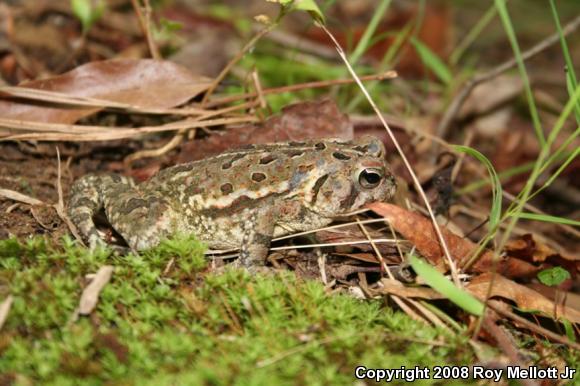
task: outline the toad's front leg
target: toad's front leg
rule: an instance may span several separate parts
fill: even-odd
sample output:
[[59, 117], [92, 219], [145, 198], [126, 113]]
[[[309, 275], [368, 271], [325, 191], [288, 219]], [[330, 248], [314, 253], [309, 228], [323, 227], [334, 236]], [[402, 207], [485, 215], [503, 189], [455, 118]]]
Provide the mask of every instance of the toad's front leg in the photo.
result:
[[274, 229], [277, 219], [276, 210], [273, 208], [262, 210], [252, 213], [248, 219], [242, 226], [242, 241], [239, 258], [234, 264], [238, 267], [242, 267], [251, 272], [256, 270], [256, 268], [264, 265], [266, 261], [271, 241], [273, 237]]

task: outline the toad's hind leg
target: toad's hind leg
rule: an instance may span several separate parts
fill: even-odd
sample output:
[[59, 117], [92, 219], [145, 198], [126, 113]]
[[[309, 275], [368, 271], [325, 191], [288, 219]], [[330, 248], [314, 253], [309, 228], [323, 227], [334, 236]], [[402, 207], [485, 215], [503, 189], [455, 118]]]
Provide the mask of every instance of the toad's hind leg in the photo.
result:
[[69, 210], [69, 216], [81, 234], [84, 240], [92, 248], [103, 241], [100, 237], [94, 224], [93, 217], [100, 209], [104, 208], [106, 216], [110, 224], [124, 239], [131, 248], [135, 250], [147, 249], [158, 244], [160, 240], [172, 232], [172, 223], [169, 217], [171, 212], [166, 201], [159, 197], [145, 194], [139, 191], [130, 178], [117, 175], [108, 175], [104, 176], [88, 175], [76, 181], [72, 188]]

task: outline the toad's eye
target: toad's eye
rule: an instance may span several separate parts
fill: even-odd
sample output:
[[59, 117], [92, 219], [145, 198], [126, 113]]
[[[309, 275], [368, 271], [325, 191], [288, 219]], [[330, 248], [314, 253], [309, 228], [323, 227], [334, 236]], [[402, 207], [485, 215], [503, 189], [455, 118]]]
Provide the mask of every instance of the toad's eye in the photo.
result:
[[362, 170], [359, 175], [358, 179], [359, 183], [363, 188], [367, 189], [371, 189], [377, 187], [380, 183], [383, 176], [383, 172], [381, 170], [372, 168], [368, 168]]

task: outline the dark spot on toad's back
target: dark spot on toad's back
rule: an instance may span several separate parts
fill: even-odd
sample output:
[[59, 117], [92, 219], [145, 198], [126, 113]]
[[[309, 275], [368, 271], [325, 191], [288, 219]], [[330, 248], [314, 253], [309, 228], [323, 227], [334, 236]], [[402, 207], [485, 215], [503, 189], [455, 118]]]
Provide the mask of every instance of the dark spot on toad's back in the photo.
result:
[[251, 179], [256, 182], [260, 182], [266, 179], [266, 175], [263, 173], [259, 172], [255, 172], [251, 174]]
[[277, 159], [275, 156], [271, 155], [268, 155], [260, 159], [259, 163], [263, 165], [269, 164]]
[[353, 147], [353, 150], [364, 154], [367, 153], [368, 149], [368, 146], [366, 145], [364, 146], [357, 146]]
[[191, 164], [184, 164], [174, 167], [173, 172], [173, 173], [188, 172], [192, 170], [194, 166]]
[[224, 183], [226, 184], [222, 184], [220, 187], [221, 192], [225, 195], [229, 194], [233, 192], [233, 187], [231, 183]]
[[331, 155], [335, 158], [339, 160], [346, 161], [351, 159], [351, 157], [342, 153], [338, 152], [335, 152]]
[[289, 150], [291, 151], [287, 151], [286, 153], [289, 157], [293, 158], [301, 156], [304, 154], [304, 151], [296, 150]]

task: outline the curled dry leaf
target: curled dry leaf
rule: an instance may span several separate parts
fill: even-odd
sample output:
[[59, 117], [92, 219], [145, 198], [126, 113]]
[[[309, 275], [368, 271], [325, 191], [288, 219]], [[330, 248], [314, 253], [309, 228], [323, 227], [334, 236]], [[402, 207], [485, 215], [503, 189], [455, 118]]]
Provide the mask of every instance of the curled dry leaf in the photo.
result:
[[[378, 214], [384, 217], [397, 232], [401, 234], [415, 246], [419, 252], [441, 271], [445, 271], [445, 264], [443, 251], [440, 245], [431, 220], [417, 213], [406, 210], [396, 205], [385, 203], [374, 203], [368, 206]], [[464, 265], [471, 256], [477, 249], [477, 245], [469, 240], [458, 236], [442, 225], [439, 226], [446, 241], [452, 258], [457, 262], [460, 267]], [[498, 259], [496, 268], [498, 272], [510, 277], [531, 275], [537, 272], [539, 268], [527, 262], [517, 259]], [[469, 270], [476, 272], [487, 272], [493, 269], [493, 251], [485, 250]]]
[[[501, 297], [515, 302], [519, 308], [531, 311], [540, 311], [546, 315], [558, 318], [563, 317], [574, 323], [580, 323], [580, 311], [564, 306], [556, 304], [542, 295], [538, 292], [499, 275], [495, 275], [491, 292], [489, 297]], [[489, 273], [485, 273], [474, 278], [465, 288], [476, 297], [483, 301], [486, 299], [493, 274]]]
[[106, 265], [100, 268], [88, 286], [84, 290], [81, 296], [78, 311], [79, 315], [89, 315], [93, 311], [97, 304], [98, 298], [102, 290], [110, 280], [114, 269], [113, 266]]
[[514, 256], [527, 261], [532, 261], [536, 263], [542, 263], [550, 260], [556, 257], [572, 262], [580, 262], [580, 255], [569, 253], [571, 254], [560, 253], [549, 245], [539, 240], [531, 234], [525, 234], [511, 241], [506, 246], [506, 251], [510, 256]]
[[[26, 82], [18, 87], [56, 92], [74, 97], [91, 98], [136, 106], [140, 108], [163, 109], [178, 106], [205, 91], [211, 83], [210, 79], [193, 74], [183, 67], [172, 62], [147, 59], [114, 59], [102, 61], [91, 62], [63, 74], [51, 78]], [[0, 116], [6, 119], [25, 120], [29, 121], [70, 124], [101, 110], [102, 107], [67, 106], [13, 98], [0, 88]]]

